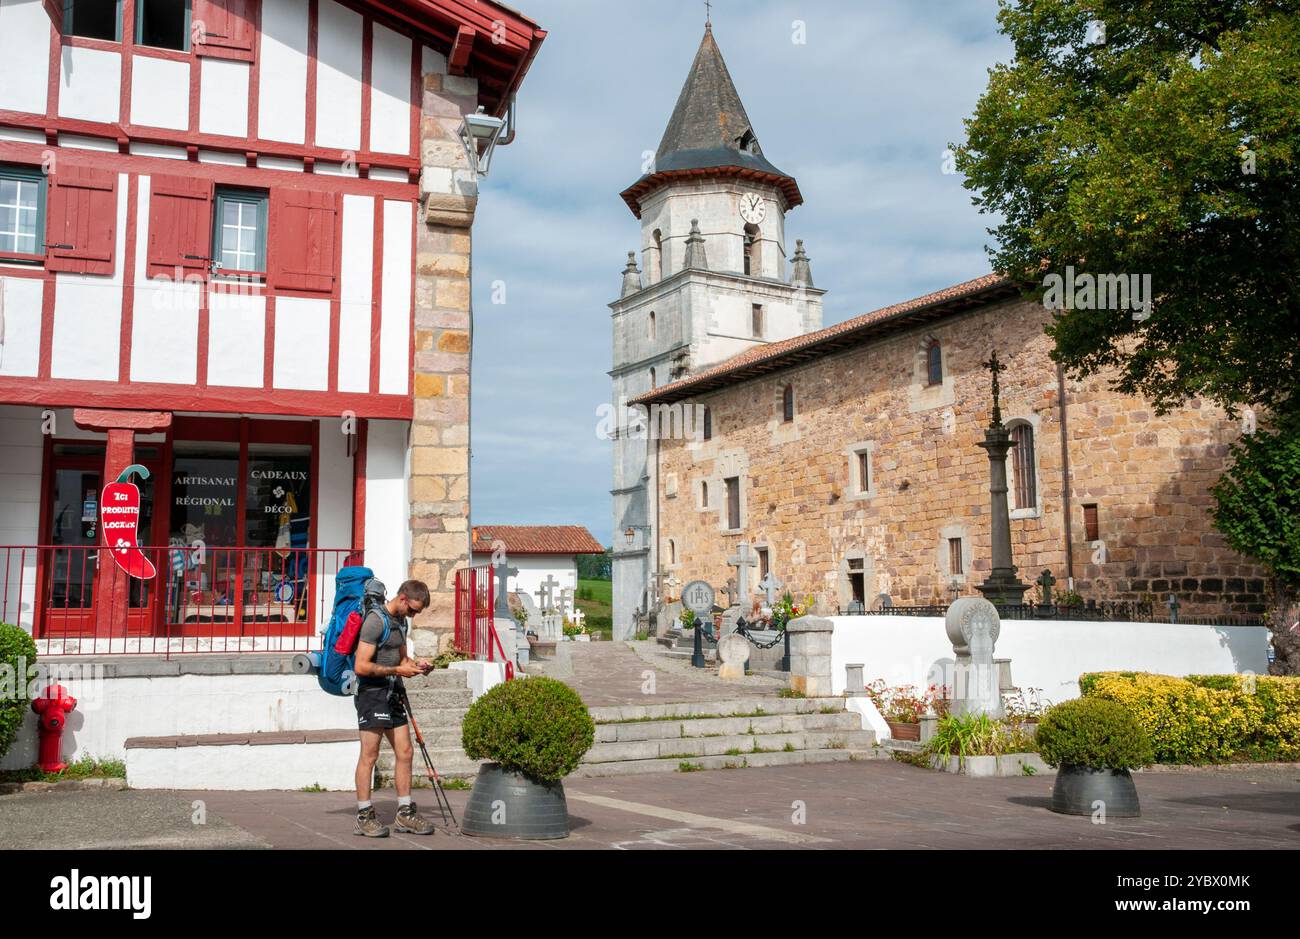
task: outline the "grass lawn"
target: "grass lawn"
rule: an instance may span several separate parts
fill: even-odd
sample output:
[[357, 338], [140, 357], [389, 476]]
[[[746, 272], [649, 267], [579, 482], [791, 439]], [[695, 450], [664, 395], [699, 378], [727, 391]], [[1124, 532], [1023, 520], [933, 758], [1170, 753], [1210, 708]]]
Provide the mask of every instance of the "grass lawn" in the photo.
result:
[[[612, 638], [612, 582], [608, 580], [578, 579], [578, 596], [575, 601], [586, 617], [585, 622], [590, 632], [603, 634], [602, 638], [607, 639]], [[582, 599], [588, 595], [593, 599]]]

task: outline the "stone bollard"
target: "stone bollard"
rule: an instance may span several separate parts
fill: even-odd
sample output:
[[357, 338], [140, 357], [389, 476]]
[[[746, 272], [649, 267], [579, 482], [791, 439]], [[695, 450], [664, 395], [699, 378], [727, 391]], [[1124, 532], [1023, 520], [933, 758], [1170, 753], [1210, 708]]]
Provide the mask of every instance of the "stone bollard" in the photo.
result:
[[749, 642], [741, 635], [734, 633], [721, 637], [717, 645], [717, 652], [719, 663], [718, 677], [724, 680], [742, 680], [745, 676], [745, 665], [749, 657]]
[[855, 695], [865, 693], [864, 670], [864, 664], [860, 663], [846, 665], [846, 678], [845, 695]]
[[831, 648], [834, 625], [831, 620], [812, 616], [806, 616], [791, 621], [788, 625], [791, 653], [790, 683], [791, 689], [808, 697], [827, 697], [833, 695], [833, 686], [831, 668]]

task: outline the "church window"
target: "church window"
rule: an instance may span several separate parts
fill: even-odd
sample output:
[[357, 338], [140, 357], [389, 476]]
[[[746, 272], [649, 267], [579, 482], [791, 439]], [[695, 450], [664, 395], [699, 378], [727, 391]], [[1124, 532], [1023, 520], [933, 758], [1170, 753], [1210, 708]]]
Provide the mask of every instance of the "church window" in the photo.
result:
[[707, 441], [712, 439], [713, 431], [711, 408], [705, 406], [703, 414], [703, 439]]
[[766, 578], [770, 571], [770, 556], [769, 549], [765, 547], [755, 549], [758, 560], [758, 574], [760, 582]]
[[963, 547], [962, 538], [948, 538], [949, 558], [949, 574], [955, 576], [959, 576], [964, 574], [963, 557]]
[[654, 311], [650, 311], [648, 319], [648, 336], [651, 340], [656, 338], [656, 315]]
[[709, 489], [707, 480], [701, 483], [701, 504], [703, 508], [709, 508]]
[[754, 338], [762, 338], [764, 334], [764, 310], [762, 304], [752, 304], [751, 316], [752, 334]]
[[942, 384], [943, 380], [943, 364], [941, 347], [938, 340], [933, 340], [927, 350], [927, 376], [928, 384], [932, 386]]
[[669, 564], [677, 564], [677, 556], [675, 539], [668, 539], [669, 557]]
[[870, 453], [866, 451], [857, 452], [857, 466], [858, 470], [857, 479], [857, 488], [859, 493], [865, 493], [869, 491], [870, 487]]
[[1011, 436], [1015, 446], [1012, 451], [1016, 509], [1037, 509], [1036, 457], [1035, 453], [1033, 427], [1025, 422], [1016, 422], [1010, 428]]
[[744, 274], [750, 276], [761, 276], [761, 244], [760, 231], [757, 226], [751, 223], [746, 223], [744, 231]]
[[793, 385], [787, 384], [784, 388], [782, 394], [782, 420], [786, 423], [790, 423], [794, 421], [795, 407]]
[[667, 259], [664, 254], [662, 232], [657, 228], [653, 233], [655, 245], [654, 260], [656, 265], [655, 280], [660, 279], [668, 274], [668, 266]]
[[649, 372], [650, 385], [652, 389], [657, 387], [657, 383], [656, 370], [652, 367]]
[[1085, 531], [1085, 540], [1092, 542], [1099, 540], [1099, 517], [1097, 504], [1085, 504], [1083, 508]]
[[861, 557], [848, 559], [848, 580], [851, 602], [859, 612], [863, 610], [865, 601], [865, 578], [864, 561]]
[[725, 480], [727, 520], [727, 527], [731, 530], [737, 530], [741, 528], [740, 492], [740, 477], [730, 477]]

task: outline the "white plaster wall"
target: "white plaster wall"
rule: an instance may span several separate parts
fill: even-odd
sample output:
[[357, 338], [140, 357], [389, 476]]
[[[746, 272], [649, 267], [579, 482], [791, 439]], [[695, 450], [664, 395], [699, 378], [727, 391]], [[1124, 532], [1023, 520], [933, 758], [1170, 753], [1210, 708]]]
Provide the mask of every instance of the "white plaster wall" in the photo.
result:
[[382, 313], [380, 339], [380, 368], [379, 391], [383, 394], [408, 394], [411, 366], [410, 358], [411, 322], [413, 207], [409, 202], [385, 200], [383, 204], [383, 234]]
[[[89, 667], [55, 674], [79, 704], [69, 717], [64, 737], [64, 759], [92, 756], [103, 759], [125, 757], [125, 741], [131, 737], [342, 729], [356, 726], [355, 706], [351, 698], [331, 696], [321, 690], [315, 676], [271, 674], [265, 675], [193, 675], [107, 679]], [[35, 761], [38, 737], [35, 715], [29, 713], [13, 747], [0, 763], [2, 769], [29, 767]]]
[[323, 391], [328, 390], [328, 373], [330, 318], [330, 301], [291, 297], [277, 297], [275, 310], [274, 361], [273, 386], [277, 388]]
[[326, 743], [242, 746], [191, 747], [172, 749], [131, 749], [127, 761], [127, 782], [131, 789], [216, 790], [262, 791], [273, 790], [296, 791], [313, 785], [331, 791], [353, 790], [359, 745], [356, 741]]
[[43, 9], [41, 0], [0, 0], [0, 109], [39, 114], [47, 111], [48, 91], [50, 19]]
[[4, 406], [0, 408], [0, 453], [5, 454], [0, 466], [0, 564], [8, 565], [2, 575], [8, 588], [0, 593], [0, 621], [21, 625], [31, 631], [35, 595], [35, 578], [36, 560], [34, 552], [9, 549], [38, 545], [38, 533], [43, 451], [43, 438], [41, 432], [41, 409]]
[[201, 289], [198, 283], [163, 279], [147, 280], [148, 233], [151, 177], [139, 177], [135, 282], [135, 300], [132, 313], [131, 381], [193, 384], [197, 377], [198, 326]]
[[408, 479], [409, 475], [408, 454], [409, 423], [404, 421], [370, 420], [368, 426], [365, 496], [365, 562], [392, 593], [409, 575], [411, 549], [409, 517]]
[[[353, 460], [346, 453], [346, 439], [341, 430], [342, 421], [337, 418], [320, 419], [318, 484], [319, 488], [318, 509], [319, 517], [316, 523], [316, 546], [329, 552], [352, 548], [353, 494]], [[327, 611], [320, 626], [323, 631], [328, 622], [328, 614], [334, 594], [335, 574], [343, 564], [345, 555], [331, 553], [322, 556], [316, 595], [326, 600], [317, 606]]]
[[200, 56], [200, 91], [199, 124], [201, 133], [233, 136], [243, 138], [248, 135], [248, 112], [250, 63]]
[[114, 273], [109, 276], [58, 273], [55, 300], [51, 376], [57, 378], [118, 381], [119, 374], [123, 270], [125, 253], [128, 183], [126, 174], [118, 174], [117, 213]]
[[[576, 591], [577, 583], [577, 567], [575, 558], [570, 555], [529, 555], [507, 554], [507, 561], [511, 567], [519, 568], [519, 574], [510, 580], [512, 590], [528, 593], [536, 602], [540, 602], [538, 594], [541, 585], [550, 575], [560, 584], [553, 588], [555, 599], [559, 600], [559, 592], [567, 587]], [[476, 565], [486, 565], [492, 563], [490, 554], [476, 553], [473, 560]]]
[[376, 23], [373, 32], [371, 119], [370, 134], [370, 149], [377, 152], [406, 154], [411, 151], [411, 120], [410, 103], [413, 49], [411, 39]]
[[261, 387], [264, 382], [264, 358], [266, 323], [266, 299], [262, 296], [236, 293], [232, 294], [209, 292], [209, 325], [208, 384], [215, 386], [244, 387]]
[[[1078, 677], [1085, 672], [1131, 670], [1178, 676], [1197, 674], [1267, 673], [1267, 630], [1263, 627], [1220, 627], [1174, 624], [1004, 620], [994, 656], [1011, 659], [1012, 678], [1017, 687], [1042, 689], [1042, 696], [1053, 703], [1079, 696]], [[884, 678], [891, 685], [908, 684], [920, 686], [943, 682], [952, 685], [953, 651], [940, 617], [871, 616], [867, 617], [830, 617], [835, 626], [832, 641], [832, 685], [835, 695], [846, 689], [846, 664], [863, 663], [866, 682]]]
[[131, 122], [138, 125], [187, 130], [189, 123], [189, 107], [190, 63], [138, 54], [133, 56], [131, 102]]
[[316, 120], [316, 145], [353, 150], [361, 149], [361, 141], [363, 20], [360, 15], [332, 0], [322, 0], [319, 13]]
[[[62, 117], [109, 123], [120, 121], [121, 55], [116, 52], [63, 45], [62, 50], [59, 103], [59, 112]], [[47, 43], [41, 42], [41, 48], [48, 49]]]
[[375, 198], [367, 196], [345, 195], [343, 201], [342, 257], [338, 375], [338, 391], [367, 393], [369, 389], [373, 278]]
[[259, 104], [258, 111], [259, 135], [265, 139], [301, 143], [305, 141], [306, 96], [308, 60], [308, 0], [270, 0], [262, 4], [262, 28], [260, 50]]
[[43, 280], [30, 278], [6, 277], [0, 267], [0, 307], [3, 311], [3, 338], [0, 342], [0, 375], [34, 377], [38, 373], [41, 315], [45, 286]]

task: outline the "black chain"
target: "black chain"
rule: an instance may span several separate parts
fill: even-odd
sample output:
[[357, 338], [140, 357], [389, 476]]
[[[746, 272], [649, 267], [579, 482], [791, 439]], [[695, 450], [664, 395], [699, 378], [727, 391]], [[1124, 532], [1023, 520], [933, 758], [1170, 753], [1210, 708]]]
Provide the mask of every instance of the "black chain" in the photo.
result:
[[769, 642], [764, 643], [757, 640], [749, 634], [748, 624], [742, 619], [737, 621], [736, 628], [736, 632], [744, 637], [756, 648], [760, 650], [766, 650], [772, 648], [784, 640], [785, 628], [783, 625], [775, 638]]

